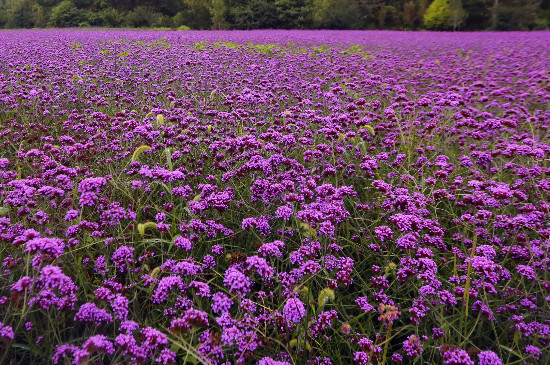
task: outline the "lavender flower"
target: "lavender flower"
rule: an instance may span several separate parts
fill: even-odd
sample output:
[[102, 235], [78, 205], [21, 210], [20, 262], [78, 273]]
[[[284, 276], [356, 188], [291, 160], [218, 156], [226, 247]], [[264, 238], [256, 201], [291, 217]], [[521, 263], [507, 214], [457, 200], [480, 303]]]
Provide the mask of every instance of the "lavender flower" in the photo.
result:
[[244, 297], [250, 290], [252, 283], [250, 279], [240, 271], [234, 267], [230, 267], [225, 273], [224, 284], [229, 287], [230, 292], [238, 294]]
[[104, 309], [97, 308], [95, 304], [91, 303], [84, 303], [80, 308], [76, 314], [74, 318], [75, 321], [80, 321], [86, 323], [94, 324], [98, 326], [104, 323], [112, 323], [112, 316]]
[[287, 300], [283, 309], [283, 315], [289, 325], [296, 323], [300, 323], [306, 314], [306, 310], [303, 302], [296, 298], [291, 298]]
[[12, 340], [14, 339], [14, 332], [12, 327], [8, 325], [3, 325], [5, 324], [0, 323], [0, 338], [2, 338]]

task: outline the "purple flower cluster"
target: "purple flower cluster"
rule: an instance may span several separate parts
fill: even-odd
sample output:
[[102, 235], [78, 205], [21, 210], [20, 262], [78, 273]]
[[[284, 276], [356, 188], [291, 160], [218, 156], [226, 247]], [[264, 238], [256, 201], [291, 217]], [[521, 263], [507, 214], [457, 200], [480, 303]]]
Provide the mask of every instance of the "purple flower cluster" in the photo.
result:
[[296, 298], [291, 298], [286, 301], [283, 310], [283, 315], [286, 320], [289, 324], [300, 323], [305, 316], [306, 312], [305, 307], [303, 302]]
[[[43, 363], [178, 363], [180, 359], [207, 364], [248, 364], [425, 363], [497, 365], [505, 363], [550, 363], [550, 281], [548, 277], [550, 238], [550, 149], [549, 32], [465, 33], [326, 31], [182, 32], [178, 31], [14, 31], [0, 35], [0, 145], [0, 362]], [[391, 11], [396, 16], [417, 12], [415, 6]]]
[[94, 324], [94, 325], [98, 326], [103, 323], [110, 323], [113, 321], [112, 317], [106, 310], [98, 308], [95, 304], [91, 303], [84, 303], [80, 308], [76, 314], [74, 320], [86, 323]]

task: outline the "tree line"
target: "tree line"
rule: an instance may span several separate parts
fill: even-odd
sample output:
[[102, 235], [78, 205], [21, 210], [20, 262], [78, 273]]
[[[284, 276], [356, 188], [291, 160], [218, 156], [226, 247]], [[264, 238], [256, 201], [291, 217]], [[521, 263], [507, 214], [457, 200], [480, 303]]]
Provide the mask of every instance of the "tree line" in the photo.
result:
[[192, 29], [383, 29], [416, 30], [422, 29], [441, 30], [527, 30], [548, 29], [550, 25], [550, 0], [61, 0], [0, 0], [0, 28], [84, 27], [90, 26], [142, 28], [148, 27], [187, 30]]

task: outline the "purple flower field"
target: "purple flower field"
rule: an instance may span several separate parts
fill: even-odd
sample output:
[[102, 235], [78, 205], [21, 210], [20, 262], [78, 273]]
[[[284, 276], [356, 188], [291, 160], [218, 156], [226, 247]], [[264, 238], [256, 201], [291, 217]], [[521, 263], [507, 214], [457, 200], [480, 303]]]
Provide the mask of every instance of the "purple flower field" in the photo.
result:
[[417, 364], [482, 365], [550, 363], [550, 99], [550, 32], [512, 33], [458, 33], [327, 31], [243, 31], [221, 32], [85, 31], [9, 31], [0, 33], [0, 364], [257, 364], [262, 365]]

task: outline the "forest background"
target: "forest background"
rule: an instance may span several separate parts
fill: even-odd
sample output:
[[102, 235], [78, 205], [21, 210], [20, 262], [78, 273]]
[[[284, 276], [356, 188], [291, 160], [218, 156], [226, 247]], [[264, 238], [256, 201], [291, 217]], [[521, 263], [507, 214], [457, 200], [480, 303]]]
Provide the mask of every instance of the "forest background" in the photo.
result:
[[82, 27], [94, 26], [135, 28], [196, 29], [345, 29], [448, 30], [540, 30], [550, 28], [550, 0], [62, 0], [0, 0], [0, 28]]

